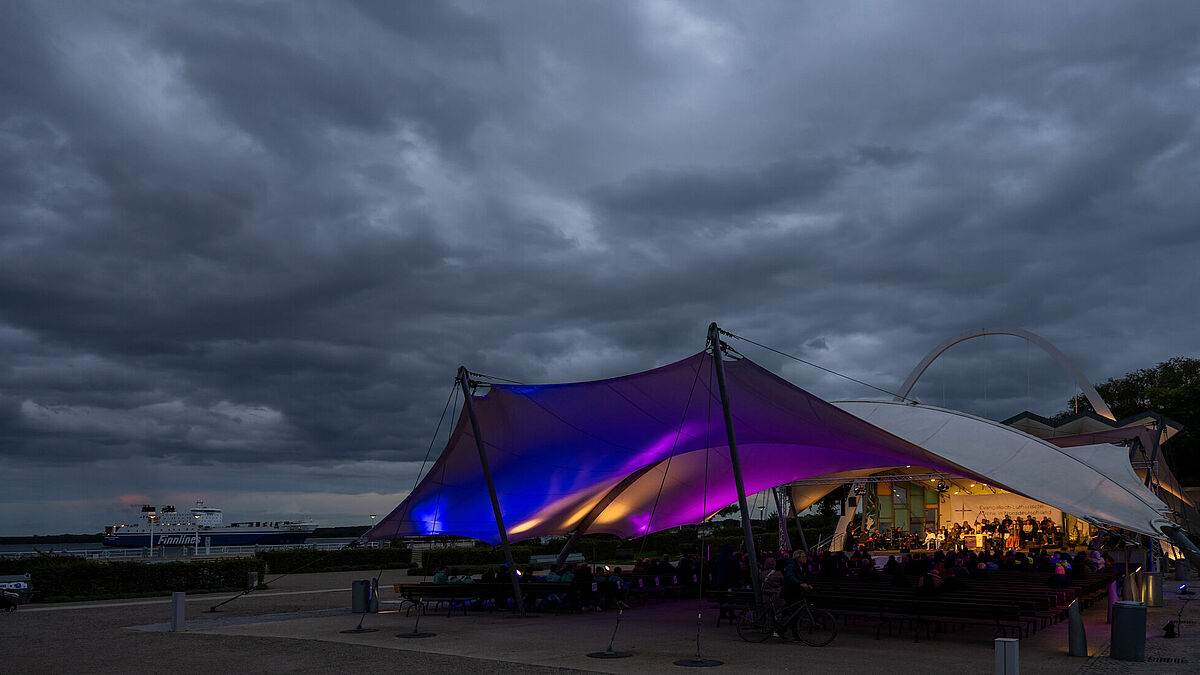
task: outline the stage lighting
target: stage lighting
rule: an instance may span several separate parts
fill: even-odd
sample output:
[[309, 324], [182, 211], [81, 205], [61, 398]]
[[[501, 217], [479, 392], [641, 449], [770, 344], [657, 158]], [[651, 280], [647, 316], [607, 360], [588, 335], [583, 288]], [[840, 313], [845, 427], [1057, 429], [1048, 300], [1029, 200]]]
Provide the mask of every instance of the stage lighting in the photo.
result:
[[936, 485], [936, 490], [939, 492], [944, 492], [948, 490], [947, 484], [943, 481], [939, 481]]
[[1181, 584], [1178, 588], [1180, 595], [1194, 595], [1195, 593], [1189, 590], [1187, 584]]

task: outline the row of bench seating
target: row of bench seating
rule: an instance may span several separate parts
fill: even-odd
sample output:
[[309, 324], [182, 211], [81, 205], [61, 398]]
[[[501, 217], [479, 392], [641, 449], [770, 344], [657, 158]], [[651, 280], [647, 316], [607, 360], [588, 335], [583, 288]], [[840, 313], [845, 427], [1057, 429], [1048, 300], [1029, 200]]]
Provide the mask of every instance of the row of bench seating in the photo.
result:
[[[677, 576], [663, 577], [648, 575], [623, 575], [622, 588], [618, 589], [616, 581], [574, 582], [521, 581], [520, 588], [527, 608], [537, 608], [550, 611], [575, 610], [596, 604], [600, 598], [628, 598], [629, 602], [644, 604], [651, 600], [660, 602], [669, 597], [679, 597], [683, 588]], [[406, 611], [428, 607], [447, 607], [448, 615], [458, 610], [465, 614], [469, 607], [504, 609], [511, 608], [514, 598], [511, 582], [482, 583], [393, 583], [394, 590], [406, 603]]]
[[[1086, 598], [1091, 599], [1104, 594], [1110, 578], [1097, 578], [1074, 582], [1071, 587], [1055, 588], [1040, 583], [1024, 573], [993, 573], [988, 579], [970, 579], [963, 588], [941, 591], [933, 595], [917, 594], [915, 577], [908, 588], [890, 586], [890, 579], [884, 577], [864, 578], [850, 576], [812, 581], [814, 589], [806, 594], [810, 602], [841, 617], [844, 622], [866, 620], [875, 622], [877, 640], [886, 625], [890, 637], [894, 629], [904, 632], [910, 629], [918, 642], [922, 630], [931, 638], [933, 634], [971, 625], [993, 628], [995, 636], [1025, 637], [1063, 619], [1071, 603]], [[707, 592], [706, 596], [719, 611], [717, 623], [751, 604], [753, 595], [747, 590]]]

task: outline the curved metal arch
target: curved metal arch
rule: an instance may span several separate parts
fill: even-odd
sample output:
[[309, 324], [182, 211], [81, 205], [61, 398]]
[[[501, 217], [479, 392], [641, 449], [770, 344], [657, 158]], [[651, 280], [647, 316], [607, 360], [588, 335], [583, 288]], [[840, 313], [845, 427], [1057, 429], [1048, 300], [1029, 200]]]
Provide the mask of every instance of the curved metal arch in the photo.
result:
[[1073, 379], [1084, 395], [1098, 414], [1115, 422], [1116, 418], [1094, 387], [1075, 364], [1063, 353], [1042, 337], [1029, 331], [1018, 328], [994, 328], [992, 329], [974, 329], [952, 337], [943, 342], [930, 351], [909, 375], [899, 390], [894, 400], [899, 401], [908, 400], [908, 396], [917, 381], [934, 360], [951, 347], [963, 341], [988, 335], [1008, 335], [1022, 338], [1039, 347], [1056, 361]]

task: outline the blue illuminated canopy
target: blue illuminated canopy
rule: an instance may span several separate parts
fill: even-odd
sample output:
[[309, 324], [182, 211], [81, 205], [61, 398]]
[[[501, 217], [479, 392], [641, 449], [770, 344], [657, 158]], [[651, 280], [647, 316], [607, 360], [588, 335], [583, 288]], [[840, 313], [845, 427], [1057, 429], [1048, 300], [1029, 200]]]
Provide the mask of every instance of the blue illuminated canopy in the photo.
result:
[[[737, 499], [711, 355], [706, 352], [645, 372], [599, 381], [534, 386], [495, 384], [473, 400], [508, 536], [515, 540], [582, 531], [629, 537], [702, 521]], [[728, 390], [747, 492], [756, 492], [792, 481], [848, 470], [914, 465], [971, 477], [974, 473], [876, 427], [791, 384], [745, 358], [725, 362]], [[441, 456], [411, 494], [366, 535], [372, 539], [434, 534], [460, 535], [498, 544], [499, 537], [470, 422], [463, 411]]]

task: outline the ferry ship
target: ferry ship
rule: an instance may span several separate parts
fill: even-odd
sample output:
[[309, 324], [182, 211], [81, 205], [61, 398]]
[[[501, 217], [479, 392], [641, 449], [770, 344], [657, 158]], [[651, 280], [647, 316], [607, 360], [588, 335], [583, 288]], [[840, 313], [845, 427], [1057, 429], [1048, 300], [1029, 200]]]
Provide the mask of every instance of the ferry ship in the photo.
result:
[[252, 521], [223, 524], [223, 510], [207, 506], [201, 500], [185, 512], [177, 511], [174, 506], [163, 506], [157, 509], [150, 505], [143, 505], [138, 523], [130, 525], [114, 525], [105, 527], [102, 543], [108, 547], [189, 546], [275, 545], [304, 543], [316, 528], [316, 523], [309, 521]]

